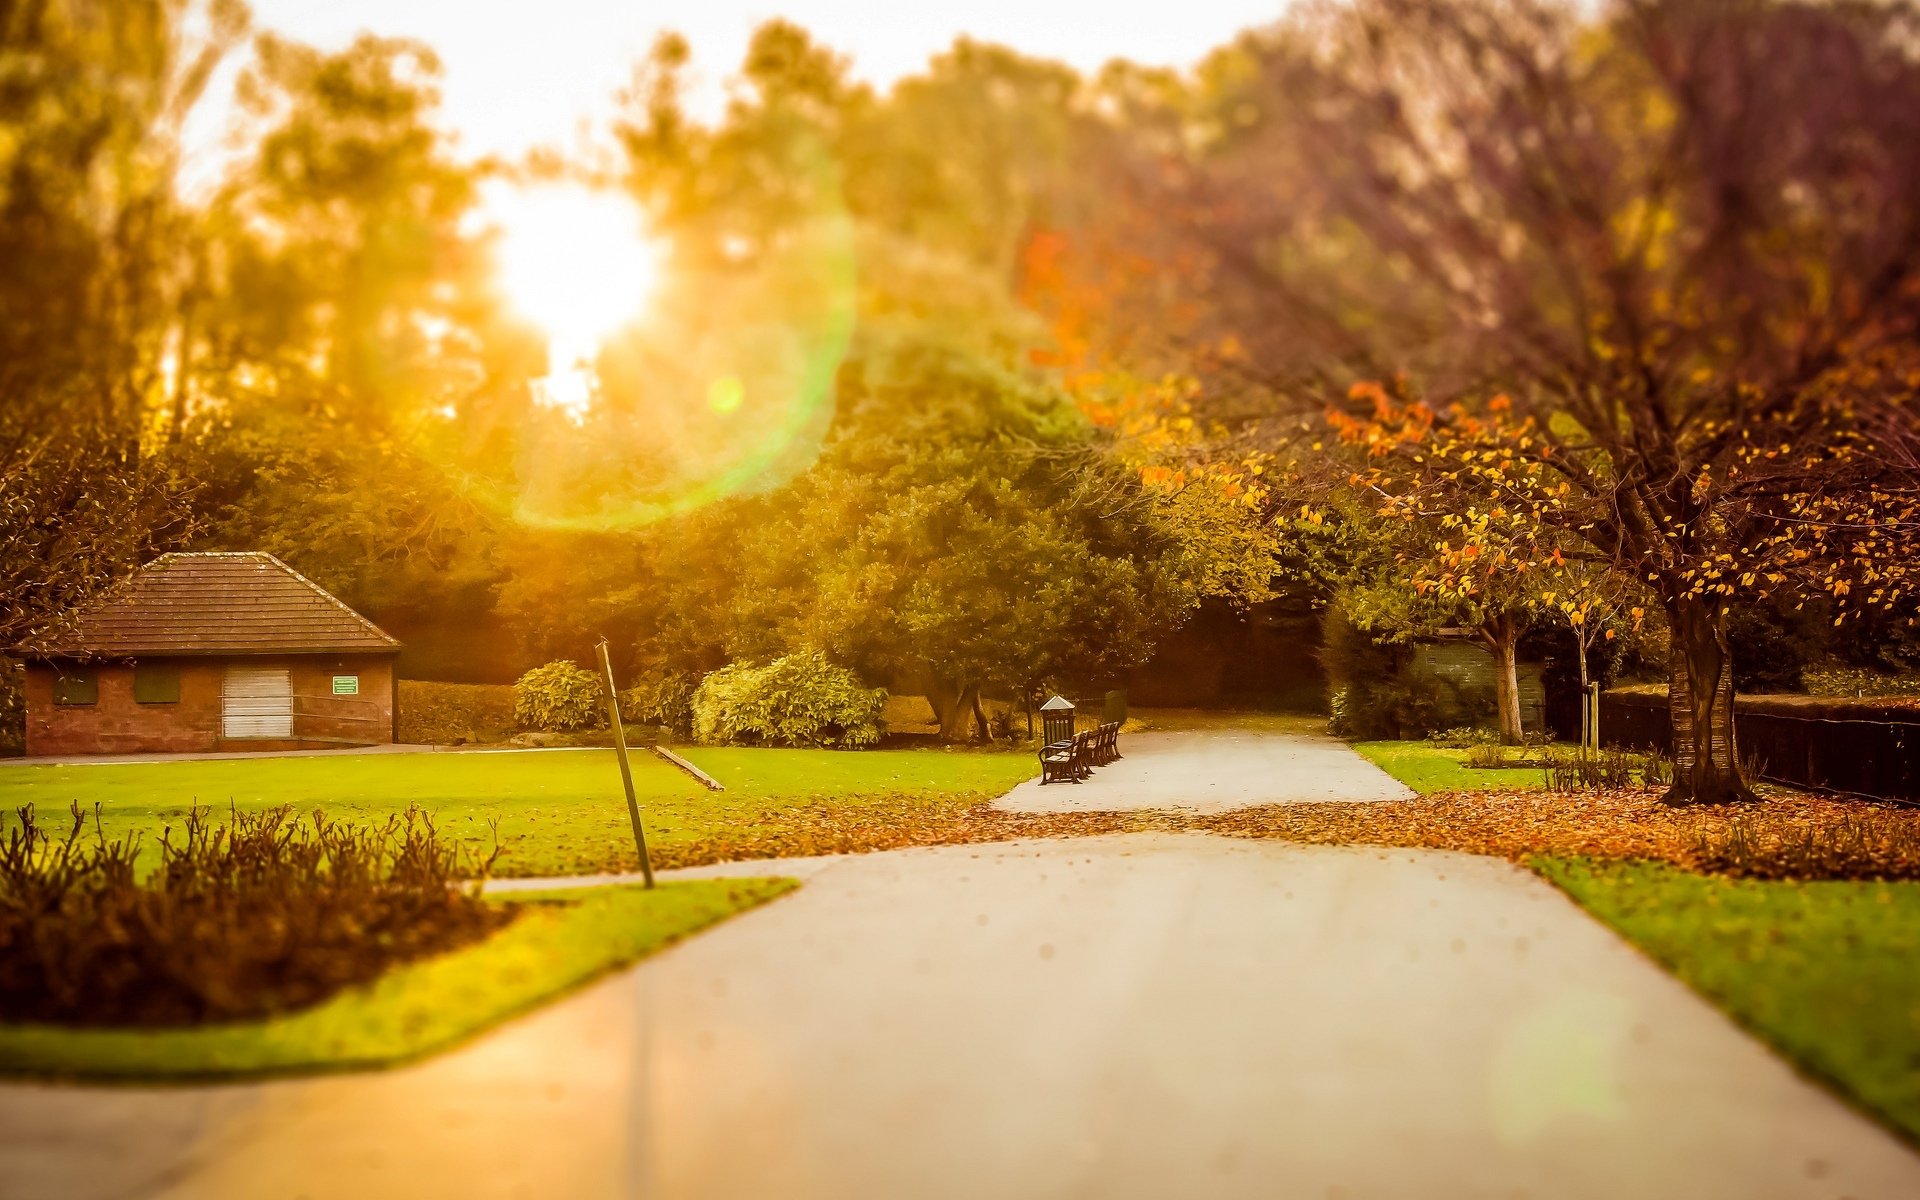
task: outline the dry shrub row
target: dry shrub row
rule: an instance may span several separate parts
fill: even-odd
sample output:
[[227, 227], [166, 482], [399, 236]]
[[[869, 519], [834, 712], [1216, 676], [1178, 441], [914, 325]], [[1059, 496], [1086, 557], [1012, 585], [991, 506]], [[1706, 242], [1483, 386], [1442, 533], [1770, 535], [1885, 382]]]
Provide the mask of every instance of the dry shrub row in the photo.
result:
[[213, 827], [203, 807], [189, 812], [177, 837], [170, 826], [160, 841], [158, 866], [142, 873], [137, 839], [109, 840], [101, 829], [97, 805], [89, 837], [86, 816], [76, 803], [64, 838], [45, 831], [28, 805], [0, 838], [0, 1018], [81, 1025], [170, 1026], [249, 1018], [308, 1006], [350, 985], [368, 982], [396, 963], [436, 954], [479, 939], [509, 920], [513, 909], [484, 903], [477, 884], [455, 886], [462, 867], [484, 878], [493, 860], [462, 864], [459, 850], [441, 842], [428, 815], [415, 807], [378, 825], [358, 826], [314, 814], [309, 822], [296, 820], [290, 807], [231, 815], [227, 826]]
[[1759, 814], [1738, 816], [1717, 829], [1702, 829], [1694, 851], [1694, 865], [1699, 869], [1737, 877], [1785, 880], [1920, 880], [1920, 820], [1912, 813], [1869, 809], [1819, 821], [1768, 819]]

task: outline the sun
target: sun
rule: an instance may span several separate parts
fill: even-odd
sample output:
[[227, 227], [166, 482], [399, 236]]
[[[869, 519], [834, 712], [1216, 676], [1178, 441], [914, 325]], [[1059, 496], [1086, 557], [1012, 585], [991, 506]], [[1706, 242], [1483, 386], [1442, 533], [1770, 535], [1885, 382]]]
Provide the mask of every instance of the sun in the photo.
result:
[[527, 186], [501, 185], [484, 194], [485, 221], [497, 230], [496, 261], [500, 285], [513, 308], [548, 336], [550, 373], [535, 386], [542, 399], [578, 415], [590, 402], [592, 390], [591, 362], [600, 345], [613, 333], [642, 314], [659, 281], [665, 255], [663, 244], [648, 234], [641, 209], [624, 192], [571, 183], [545, 183]]

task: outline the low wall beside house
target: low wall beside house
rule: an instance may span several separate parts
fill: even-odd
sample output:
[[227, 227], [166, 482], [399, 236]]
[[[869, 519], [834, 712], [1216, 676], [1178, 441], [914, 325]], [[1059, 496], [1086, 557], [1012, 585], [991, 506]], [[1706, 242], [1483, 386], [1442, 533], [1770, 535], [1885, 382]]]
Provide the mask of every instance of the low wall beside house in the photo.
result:
[[[1762, 778], [1796, 786], [1905, 802], [1920, 802], [1920, 709], [1896, 701], [1794, 696], [1741, 696], [1735, 703], [1735, 734], [1742, 760], [1754, 766]], [[1601, 696], [1600, 732], [1603, 745], [1671, 753], [1671, 729], [1665, 692], [1612, 690]]]

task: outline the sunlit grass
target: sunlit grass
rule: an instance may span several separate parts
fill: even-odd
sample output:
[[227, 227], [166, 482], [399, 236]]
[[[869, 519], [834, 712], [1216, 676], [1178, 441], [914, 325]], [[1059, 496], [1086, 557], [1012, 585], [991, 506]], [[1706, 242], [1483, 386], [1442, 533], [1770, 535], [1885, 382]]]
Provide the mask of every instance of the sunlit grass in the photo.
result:
[[1540, 857], [1533, 865], [1587, 909], [1810, 1073], [1829, 1081], [1914, 1140], [1920, 1141], [1920, 936], [1920, 883], [1794, 882], [1739, 880], [1695, 874], [1664, 864]]
[[1467, 750], [1441, 747], [1418, 741], [1374, 741], [1353, 743], [1355, 751], [1419, 794], [1456, 791], [1506, 791], [1540, 789], [1546, 785], [1544, 771], [1538, 768], [1471, 768], [1465, 765]]
[[[254, 809], [292, 803], [302, 814], [318, 808], [337, 818], [381, 819], [416, 802], [432, 814], [442, 832], [485, 849], [489, 819], [498, 819], [504, 851], [495, 873], [508, 876], [563, 875], [638, 868], [614, 753], [610, 749], [549, 751], [388, 754], [0, 768], [0, 809], [34, 803], [45, 821], [77, 800], [88, 810], [98, 801], [106, 835], [139, 834], [151, 844], [193, 804]], [[683, 773], [642, 751], [631, 762], [651, 848], [670, 861], [676, 849], [718, 841], [748, 844], [759, 834], [778, 835], [789, 823], [814, 827], [826, 809], [838, 818], [856, 822], [863, 812], [908, 808], [935, 814], [956, 813], [998, 796], [1038, 770], [1030, 755], [926, 751], [847, 752], [775, 749], [693, 748], [682, 753], [726, 785], [726, 792], [709, 792]]]

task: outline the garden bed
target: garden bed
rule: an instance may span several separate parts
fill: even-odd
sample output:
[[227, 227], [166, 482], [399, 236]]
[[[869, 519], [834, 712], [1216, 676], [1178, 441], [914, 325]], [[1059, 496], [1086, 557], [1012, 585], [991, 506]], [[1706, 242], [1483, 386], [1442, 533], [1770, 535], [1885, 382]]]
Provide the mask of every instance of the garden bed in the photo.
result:
[[318, 1072], [390, 1066], [441, 1051], [728, 917], [797, 887], [793, 880], [772, 878], [670, 882], [656, 888], [618, 887], [516, 895], [487, 902], [519, 916], [479, 944], [394, 969], [368, 985], [351, 988], [318, 1005], [272, 1018], [180, 1029], [80, 1029], [43, 1024], [0, 1024], [0, 1069], [15, 1074], [69, 1078], [173, 1079]]

